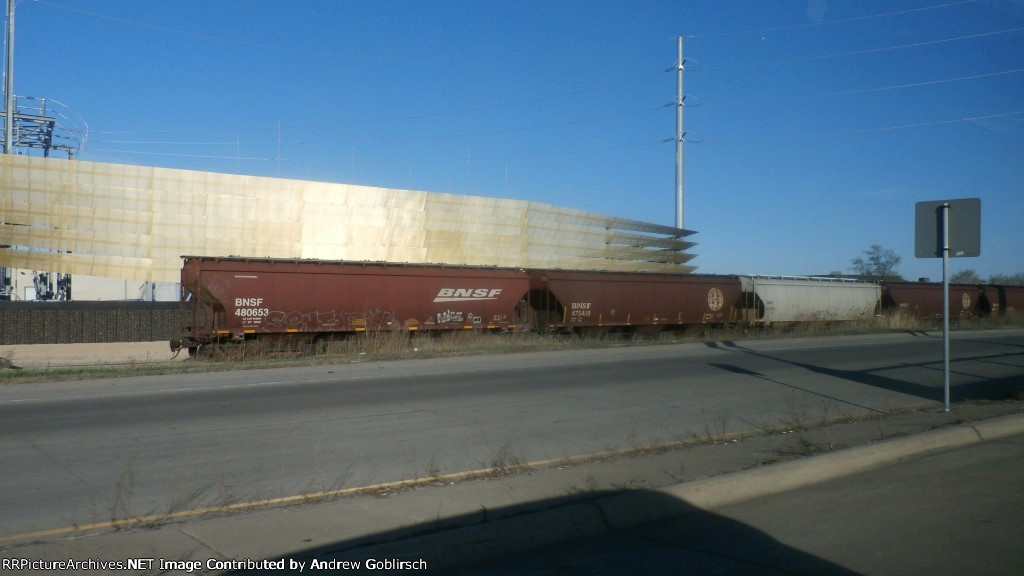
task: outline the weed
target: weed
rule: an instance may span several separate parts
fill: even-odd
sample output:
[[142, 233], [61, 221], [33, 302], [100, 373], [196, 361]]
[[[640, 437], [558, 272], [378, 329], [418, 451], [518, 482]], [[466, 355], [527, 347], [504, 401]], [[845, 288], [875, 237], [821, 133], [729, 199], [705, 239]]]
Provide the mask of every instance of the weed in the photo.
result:
[[702, 414], [704, 421], [704, 435], [708, 442], [717, 442], [723, 440], [726, 436], [729, 422], [731, 418], [731, 412], [727, 409], [722, 409], [712, 417], [710, 423], [706, 415], [702, 409]]
[[633, 423], [627, 435], [627, 444], [632, 452], [640, 453], [644, 450], [644, 446], [639, 439], [638, 424]]
[[138, 473], [134, 456], [128, 463], [119, 475], [115, 483], [110, 510], [110, 519], [115, 527], [120, 527], [119, 520], [131, 518], [131, 502], [138, 479]]
[[444, 484], [442, 471], [438, 460], [438, 456], [435, 452], [430, 458], [422, 467], [418, 467], [417, 471], [414, 475], [413, 480], [424, 480], [428, 483], [434, 485]]
[[[212, 484], [204, 486], [195, 486], [190, 489], [184, 490], [181, 489], [182, 484], [176, 483], [166, 509], [166, 514], [171, 515], [201, 506], [203, 497], [208, 491]], [[223, 478], [220, 483], [223, 485]]]
[[599, 492], [599, 484], [597, 480], [592, 474], [588, 473], [588, 474], [584, 481], [584, 485], [581, 487], [574, 485], [567, 487], [567, 493], [574, 496], [592, 494]]
[[523, 453], [514, 449], [511, 440], [507, 440], [498, 450], [494, 458], [491, 462], [491, 470], [497, 475], [509, 475], [521, 473], [529, 471], [529, 466], [528, 461]]
[[795, 395], [791, 394], [786, 398], [787, 410], [789, 415], [788, 419], [783, 421], [784, 425], [794, 430], [807, 430], [813, 427], [813, 422], [807, 409], [799, 407], [797, 399]]

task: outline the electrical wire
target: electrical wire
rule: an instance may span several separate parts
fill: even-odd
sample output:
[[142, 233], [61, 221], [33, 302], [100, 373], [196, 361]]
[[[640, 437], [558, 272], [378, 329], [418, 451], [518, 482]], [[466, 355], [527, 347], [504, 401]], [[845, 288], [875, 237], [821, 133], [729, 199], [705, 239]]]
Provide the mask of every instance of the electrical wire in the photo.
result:
[[796, 58], [769, 60], [702, 68], [705, 71], [713, 71], [745, 67], [760, 67], [766, 65], [787, 64], [838, 58], [927, 46], [942, 44], [1024, 31], [1024, 27], [1006, 29], [948, 38], [892, 46], [875, 48]]
[[688, 39], [712, 38], [750, 34], [761, 34], [807, 28], [875, 19], [944, 8], [961, 5], [976, 3], [978, 0], [963, 0], [943, 4], [863, 16], [793, 25], [717, 33], [694, 35], [683, 35]]
[[771, 98], [736, 100], [704, 104], [705, 108], [717, 108], [749, 104], [759, 104], [841, 96], [856, 95], [928, 86], [1015, 74], [1024, 72], [1024, 67], [1015, 69], [935, 80], [868, 88], [800, 95]]
[[367, 139], [332, 141], [302, 142], [293, 142], [289, 144], [313, 144], [317, 145], [326, 144], [384, 143], [391, 142], [405, 142], [481, 136], [513, 133], [552, 128], [589, 123], [631, 116], [662, 110], [667, 106], [662, 105], [655, 107], [615, 114], [551, 123], [511, 128], [438, 135], [416, 136], [382, 139]]
[[[199, 159], [280, 162], [325, 163], [350, 163], [353, 159], [329, 158], [314, 159], [306, 158], [280, 158], [265, 156], [246, 156], [206, 155], [143, 151], [123, 149], [93, 148], [92, 151], [98, 152]], [[560, 151], [510, 155], [474, 156], [471, 161], [502, 160], [565, 156], [570, 155], [627, 149], [651, 146], [662, 144], [663, 140], [631, 144]], [[353, 162], [361, 164], [405, 164], [455, 162], [464, 162], [468, 160], [464, 155], [460, 157], [437, 158], [397, 159], [360, 159]]]
[[1024, 110], [991, 114], [929, 122], [925, 122], [863, 129], [822, 132], [823, 135], [849, 135], [900, 130], [942, 125], [971, 122], [999, 118], [1009, 117], [1024, 114]]
[[[192, 32], [109, 15], [55, 3], [44, 0], [34, 0], [34, 3], [91, 17], [129, 25], [156, 30], [162, 32], [206, 40], [209, 40], [253, 48], [261, 48], [273, 50], [297, 50], [296, 48], [287, 46], [254, 42], [219, 36]], [[353, 58], [356, 56], [318, 51], [301, 50], [305, 52], [316, 53], [335, 57], [339, 56]]]
[[[487, 106], [457, 109], [430, 113], [360, 120], [320, 123], [287, 125], [280, 128], [291, 130], [299, 129], [328, 128], [425, 119], [481, 112], [526, 105], [557, 99], [571, 97], [634, 83], [664, 75], [664, 71], [582, 89], [528, 99], [505, 102]], [[94, 134], [190, 134], [236, 132], [277, 131], [278, 127], [253, 127], [249, 128], [230, 128], [175, 130], [151, 130], [95, 131]]]
[[[803, 132], [786, 137], [781, 137], [776, 134], [771, 135], [772, 141], [777, 142], [781, 140], [794, 141], [800, 141], [815, 137], [830, 136], [839, 136], [887, 132], [937, 126], [975, 122], [1024, 115], [1024, 110], [1013, 111], [940, 120], [857, 129], [809, 132]], [[732, 140], [725, 140], [714, 139], [702, 141], [709, 144], [732, 144], [737, 142]]]

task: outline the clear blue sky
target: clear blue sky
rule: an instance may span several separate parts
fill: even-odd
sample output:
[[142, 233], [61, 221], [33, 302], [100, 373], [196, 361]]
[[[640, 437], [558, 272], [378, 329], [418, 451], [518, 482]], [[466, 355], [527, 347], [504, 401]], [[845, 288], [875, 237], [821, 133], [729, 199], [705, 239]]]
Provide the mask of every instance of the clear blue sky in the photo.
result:
[[900, 274], [941, 279], [941, 260], [914, 258], [914, 205], [918, 201], [973, 197], [982, 199], [982, 257], [953, 260], [952, 272], [971, 267], [984, 276], [1024, 272], [1024, 0], [819, 0], [509, 1], [175, 0], [19, 0], [16, 17], [15, 93], [58, 100], [80, 115], [90, 130], [80, 159], [459, 193], [535, 201], [669, 225], [674, 224], [675, 37], [685, 35], [686, 79], [685, 227], [696, 232], [699, 273], [817, 274], [850, 270], [850, 260], [875, 243], [901, 254]]

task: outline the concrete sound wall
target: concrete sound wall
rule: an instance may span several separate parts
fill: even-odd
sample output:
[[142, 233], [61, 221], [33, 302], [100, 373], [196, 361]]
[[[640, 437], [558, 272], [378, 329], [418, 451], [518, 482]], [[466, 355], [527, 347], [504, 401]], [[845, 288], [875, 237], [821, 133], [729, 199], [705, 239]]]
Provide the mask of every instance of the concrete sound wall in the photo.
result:
[[615, 270], [689, 273], [692, 243], [684, 239], [691, 231], [532, 202], [394, 189], [2, 154], [0, 164], [0, 246], [14, 246], [0, 249], [0, 266], [143, 281], [178, 282], [182, 255], [299, 258], [590, 270]]

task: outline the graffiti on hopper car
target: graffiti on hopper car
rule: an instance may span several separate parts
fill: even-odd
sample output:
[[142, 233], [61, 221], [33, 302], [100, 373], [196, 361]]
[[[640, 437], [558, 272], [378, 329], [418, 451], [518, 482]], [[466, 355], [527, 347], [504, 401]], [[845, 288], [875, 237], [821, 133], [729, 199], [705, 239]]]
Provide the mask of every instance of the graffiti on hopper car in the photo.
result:
[[435, 320], [437, 324], [454, 323], [463, 323], [465, 319], [465, 314], [462, 312], [450, 310], [446, 310], [435, 315]]
[[340, 312], [335, 310], [306, 312], [270, 310], [266, 316], [266, 320], [259, 328], [264, 331], [273, 332], [290, 330], [304, 332], [310, 332], [340, 330], [346, 330], [355, 325], [372, 326], [393, 326], [395, 319], [395, 315], [393, 311], [376, 310], [361, 312]]

